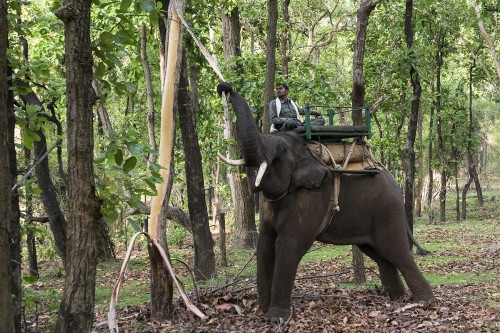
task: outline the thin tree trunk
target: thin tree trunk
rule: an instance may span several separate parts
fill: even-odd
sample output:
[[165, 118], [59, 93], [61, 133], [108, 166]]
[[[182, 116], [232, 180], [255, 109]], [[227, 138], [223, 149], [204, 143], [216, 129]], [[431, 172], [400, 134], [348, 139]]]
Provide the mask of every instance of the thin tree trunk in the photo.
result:
[[92, 86], [92, 74], [93, 63], [90, 36], [90, 18], [91, 0], [65, 0], [62, 6], [56, 12], [56, 16], [64, 22], [65, 30], [65, 52], [67, 112], [68, 178], [68, 227], [67, 234], [68, 240], [66, 268], [66, 276], [63, 295], [55, 328], [55, 332], [90, 332], [93, 325], [97, 258], [96, 253], [96, 225], [101, 217], [100, 212], [101, 201], [96, 197], [93, 168], [93, 107], [95, 100], [95, 96]]
[[28, 251], [29, 270], [28, 274], [32, 276], [39, 277], [38, 264], [37, 258], [36, 243], [36, 238], [32, 229], [32, 223], [29, 223], [27, 227], [27, 236], [26, 243]]
[[[413, 232], [414, 216], [414, 193], [415, 171], [415, 152], [414, 148], [417, 128], [420, 102], [420, 97], [422, 89], [419, 79], [419, 74], [410, 59], [410, 80], [413, 91], [411, 102], [411, 109], [409, 118], [408, 129], [406, 144], [406, 154], [407, 158], [406, 165], [405, 190], [405, 204], [406, 218], [411, 232]], [[408, 50], [412, 50], [414, 42], [412, 22], [413, 8], [413, 0], [406, 0], [405, 25], [405, 30], [406, 42]]]
[[[253, 195], [245, 176], [241, 169], [236, 172], [229, 173], [235, 215], [234, 219], [233, 246], [236, 248], [254, 248], [256, 243], [255, 206]], [[243, 79], [243, 68], [240, 63], [232, 63], [233, 59], [241, 56], [240, 41], [240, 25], [238, 7], [234, 7], [232, 11], [228, 14], [224, 14], [222, 18], [223, 34], [223, 42], [224, 56], [228, 66], [228, 70], [237, 72], [240, 79]], [[225, 132], [228, 137], [238, 137], [237, 127], [227, 117], [228, 120], [225, 125], [227, 128]], [[232, 145], [229, 148], [229, 157], [242, 155], [238, 146]], [[223, 13], [227, 9], [223, 6]]]
[[[357, 25], [356, 38], [354, 47], [353, 68], [353, 87], [351, 95], [353, 108], [352, 117], [353, 125], [359, 125], [363, 124], [363, 119], [362, 110], [355, 108], [364, 106], [364, 99], [365, 91], [363, 75], [363, 68], [366, 38], [369, 16], [376, 6], [381, 0], [364, 0], [358, 9], [356, 27]], [[354, 281], [358, 284], [364, 283], [366, 280], [363, 254], [357, 246], [353, 245], [352, 249], [354, 272]]]
[[162, 7], [162, 11], [158, 14], [158, 22], [160, 37], [159, 43], [160, 65], [160, 76], [161, 86], [164, 87], [164, 77], [166, 69], [167, 46], [165, 42], [165, 36], [167, 36], [168, 24], [168, 14], [167, 12], [169, 8], [170, 4], [170, 0], [158, 0], [157, 2], [161, 3]]
[[417, 178], [417, 184], [415, 194], [415, 212], [416, 216], [421, 217], [422, 215], [422, 198], [423, 194], [424, 172], [424, 155], [423, 150], [424, 152], [423, 139], [423, 112], [419, 112], [417, 128], [418, 128], [417, 132], [418, 134], [417, 138], [419, 150], [418, 161], [418, 170], [419, 170]]
[[[428, 224], [432, 223], [434, 218], [433, 215], [433, 191], [434, 179], [433, 158], [433, 154], [434, 120], [434, 105], [431, 105], [431, 108], [429, 124], [429, 131], [428, 154], [428, 178], [429, 184], [428, 182], [427, 201], [427, 208]], [[435, 85], [431, 84], [431, 90], [434, 96], [434, 86]]]
[[284, 25], [285, 25], [281, 34], [280, 44], [281, 56], [281, 64], [283, 75], [287, 80], [289, 76], [289, 59], [287, 54], [289, 29], [290, 19], [289, 10], [290, 0], [284, 0], [282, 4], [282, 8], [284, 19]]
[[461, 218], [464, 222], [466, 220], [467, 216], [467, 194], [473, 179], [469, 173], [469, 177], [467, 182], [462, 190], [462, 209]]
[[[147, 54], [146, 41], [147, 43], [146, 34], [146, 26], [143, 22], [141, 25], [141, 33], [140, 52], [142, 64], [143, 69], [145, 78], [147, 99], [148, 109], [147, 118], [147, 122], [149, 138], [149, 142], [151, 149], [157, 151], [157, 146], [155, 136], [155, 131], [154, 122], [155, 118], [154, 99], [154, 94], [153, 90], [151, 74], [149, 66], [149, 62]], [[150, 162], [154, 162], [156, 159], [156, 155], [150, 153], [149, 160]]]
[[458, 182], [458, 161], [460, 157], [458, 151], [456, 147], [455, 139], [456, 133], [456, 125], [454, 122], [452, 125], [452, 129], [450, 137], [451, 151], [452, 158], [453, 160], [452, 164], [453, 168], [455, 183], [455, 208], [456, 216], [455, 220], [460, 222], [460, 190]]
[[[356, 31], [356, 36], [354, 48], [353, 67], [353, 87], [351, 95], [352, 103], [353, 108], [364, 106], [365, 89], [363, 76], [364, 58], [366, 41], [367, 29], [370, 15], [378, 3], [383, 0], [363, 0], [357, 12]], [[363, 124], [363, 114], [361, 109], [353, 109], [352, 115], [353, 125], [359, 125]]]
[[[52, 180], [50, 173], [48, 158], [43, 158], [40, 163], [36, 166], [35, 172], [38, 186], [41, 191], [41, 200], [45, 211], [49, 219], [49, 223], [54, 239], [58, 256], [62, 259], [63, 265], [66, 265], [67, 237], [66, 235], [67, 223], [66, 219], [60, 207], [56, 188]], [[34, 142], [33, 147], [34, 163], [47, 152], [47, 140], [44, 132], [41, 127], [37, 132], [40, 140]], [[32, 90], [20, 96], [26, 107], [29, 104], [43, 108], [42, 103], [38, 97]], [[26, 40], [23, 44], [23, 53], [26, 60], [28, 60], [28, 45]], [[28, 83], [22, 83], [18, 81], [18, 85], [28, 86]], [[21, 35], [20, 39], [25, 39]], [[39, 116], [44, 116], [41, 112]]]
[[179, 85], [178, 109], [179, 121], [182, 137], [184, 154], [186, 178], [190, 180], [187, 183], [188, 207], [193, 231], [195, 259], [194, 260], [194, 271], [196, 280], [206, 280], [216, 276], [215, 262], [214, 245], [212, 236], [210, 231], [207, 207], [205, 199], [204, 182], [202, 162], [200, 148], [198, 142], [198, 136], [193, 101], [190, 99], [188, 77], [187, 79], [188, 70], [187, 61], [185, 52], [183, 52], [181, 70], [181, 75]]
[[483, 204], [483, 197], [476, 166], [473, 156], [471, 139], [474, 134], [475, 130], [475, 123], [472, 109], [473, 95], [473, 70], [476, 64], [475, 58], [472, 64], [469, 69], [469, 116], [468, 135], [469, 139], [467, 145], [467, 158], [468, 172], [469, 178], [467, 183], [462, 192], [462, 219], [465, 220], [467, 215], [467, 207], [466, 198], [470, 185], [474, 180], [479, 205], [482, 206]]
[[219, 246], [221, 257], [220, 262], [221, 266], [227, 267], [226, 266], [228, 265], [227, 256], [226, 246], [226, 242], [225, 213], [221, 213], [220, 215], [219, 213]]
[[353, 261], [354, 277], [354, 283], [358, 285], [360, 285], [366, 282], [366, 278], [363, 253], [359, 248], [358, 246], [353, 245], [352, 248]]
[[498, 79], [500, 79], [500, 62], [498, 58], [496, 53], [494, 41], [493, 41], [484, 27], [483, 20], [482, 22], [481, 16], [480, 9], [476, 1], [474, 0], [470, 0], [471, 3], [476, 13], [476, 15], [478, 19], [478, 26], [483, 37], [487, 43], [493, 62], [494, 65], [498, 76]]
[[99, 123], [98, 121], [99, 126], [98, 130], [100, 135], [104, 134], [108, 139], [114, 132], [110, 118], [104, 103], [101, 96], [99, 87], [95, 78], [92, 83], [93, 88], [96, 95], [96, 99], [98, 102], [97, 111], [98, 117]]
[[[174, 108], [180, 77], [181, 60], [182, 52], [182, 29], [180, 23], [179, 14], [183, 14], [185, 4], [180, 0], [175, 7], [173, 1], [169, 5], [169, 25], [167, 38], [164, 31], [160, 28], [161, 48], [166, 50], [167, 61], [165, 65], [165, 72], [162, 84], [162, 98], [161, 127], [158, 163], [165, 168], [159, 171], [163, 179], [163, 184], [157, 184], [157, 196], [152, 199], [151, 207], [149, 233], [153, 241], [158, 242], [168, 256], [169, 252], [166, 240], [166, 224], [164, 223], [173, 182], [174, 162], [173, 144], [175, 137], [175, 125]], [[151, 263], [151, 318], [157, 320], [163, 320], [171, 316], [172, 312], [173, 282], [167, 271], [163, 266], [161, 257], [156, 248], [149, 245], [148, 249]]]
[[439, 153], [441, 185], [439, 197], [440, 205], [440, 222], [445, 222], [446, 218], [446, 200], [447, 184], [446, 163], [444, 141], [442, 130], [441, 105], [441, 68], [443, 64], [443, 56], [441, 47], [442, 43], [442, 37], [439, 31], [436, 37], [437, 42], [436, 53], [436, 61], [437, 65], [436, 74], [436, 97], [435, 101], [436, 117], [437, 124], [436, 125]]
[[264, 112], [262, 133], [269, 133], [270, 129], [269, 104], [275, 97], [275, 86], [276, 64], [276, 53], [277, 31], [278, 9], [278, 0], [268, 0], [267, 10], [268, 14], [267, 21], [266, 44], [266, 74], [264, 91], [263, 96]]
[[[28, 220], [27, 228], [26, 233], [27, 233], [26, 240], [26, 244], [28, 251], [29, 275], [37, 277], [39, 276], [38, 267], [36, 247], [36, 238], [34, 233], [32, 229], [33, 228], [31, 220]], [[33, 212], [32, 195], [26, 190], [25, 204], [26, 208], [26, 216], [32, 216]], [[30, 166], [31, 155], [31, 151], [25, 147], [24, 150], [24, 154], [26, 170], [28, 170]], [[29, 176], [27, 180], [32, 179]]]
[[[66, 229], [67, 223], [60, 207], [57, 192], [51, 177], [49, 167], [48, 158], [43, 158], [37, 166], [35, 170], [37, 183], [42, 192], [41, 198], [45, 211], [49, 218], [51, 230], [53, 234], [56, 246], [56, 251], [65, 265], [66, 245]], [[47, 143], [45, 133], [41, 127], [37, 132], [40, 140], [34, 142], [34, 162], [36, 163], [47, 151]], [[32, 91], [20, 96], [25, 105], [31, 104], [43, 108], [43, 106], [37, 95]], [[28, 59], [28, 46], [27, 42], [23, 44], [23, 52], [26, 59]], [[18, 85], [22, 85], [28, 87], [27, 83], [17, 81]], [[66, 178], [61, 169], [60, 173], [63, 180]], [[41, 112], [39, 116], [44, 116]], [[60, 131], [58, 127], [58, 135]]]
[[[12, 303], [11, 291], [10, 241], [11, 201], [11, 187], [12, 179], [9, 177], [0, 177], [0, 310], [0, 323], [2, 323], [2, 329], [7, 333], [15, 332], [13, 304]], [[7, 4], [5, 0], [0, 0], [0, 174], [7, 175], [11, 174], [9, 158], [8, 116], [9, 118], [7, 74], [7, 46], [8, 42], [7, 27]]]

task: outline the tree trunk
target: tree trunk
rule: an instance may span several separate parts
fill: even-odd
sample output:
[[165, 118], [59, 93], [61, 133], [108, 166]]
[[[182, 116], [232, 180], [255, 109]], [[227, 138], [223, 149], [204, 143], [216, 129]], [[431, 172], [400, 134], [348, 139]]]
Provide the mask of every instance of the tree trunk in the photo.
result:
[[436, 37], [437, 44], [436, 47], [436, 61], [437, 65], [436, 72], [436, 97], [435, 101], [436, 119], [436, 129], [438, 142], [440, 166], [441, 184], [439, 197], [440, 205], [440, 221], [445, 223], [446, 217], [446, 192], [447, 178], [445, 166], [446, 166], [445, 150], [442, 131], [441, 108], [441, 68], [443, 64], [443, 56], [441, 47], [442, 43], [442, 37], [439, 31]]
[[417, 184], [415, 194], [415, 210], [416, 216], [421, 217], [422, 215], [422, 200], [424, 176], [424, 152], [423, 154], [424, 149], [423, 142], [423, 112], [419, 112], [417, 128], [417, 138], [419, 150], [418, 161], [418, 170], [419, 170], [417, 178]]
[[[231, 186], [234, 209], [234, 222], [235, 228], [233, 234], [233, 246], [236, 248], [255, 248], [256, 242], [255, 207], [254, 198], [242, 169], [237, 172], [232, 172], [229, 174]], [[222, 24], [223, 28], [223, 42], [224, 56], [228, 66], [228, 70], [237, 72], [240, 79], [243, 79], [243, 68], [240, 63], [232, 63], [233, 59], [241, 56], [240, 41], [240, 24], [238, 7], [234, 7], [228, 16], [224, 5], [223, 10]], [[227, 117], [226, 127], [228, 127], [225, 132], [228, 137], [238, 137], [237, 127], [230, 120], [231, 117]], [[229, 148], [229, 157], [241, 155], [240, 148], [232, 144]]]
[[[364, 0], [358, 9], [356, 27], [357, 25], [356, 38], [354, 47], [353, 70], [353, 89], [351, 94], [353, 111], [352, 116], [353, 125], [363, 125], [363, 120], [362, 109], [357, 108], [364, 106], [364, 99], [365, 91], [363, 75], [363, 70], [364, 56], [368, 23], [370, 14], [381, 0]], [[358, 284], [364, 283], [366, 280], [365, 274], [363, 254], [357, 246], [353, 245], [352, 249], [354, 272], [354, 281]]]
[[[482, 191], [477, 170], [477, 164], [472, 154], [472, 146], [468, 147], [468, 152], [467, 150], [468, 158], [469, 163], [469, 154], [470, 156], [469, 172], [474, 182], [477, 197], [479, 206], [483, 207], [484, 201]], [[471, 103], [469, 114], [469, 120], [472, 125], [470, 131], [469, 138], [472, 138], [472, 133], [476, 132], [475, 120], [472, 113], [472, 105]], [[470, 146], [470, 139], [469, 144]]]
[[[427, 202], [427, 206], [428, 224], [432, 223], [434, 218], [433, 215], [433, 191], [434, 179], [433, 156], [433, 148], [434, 126], [434, 105], [431, 105], [431, 108], [429, 124], [429, 131], [428, 154], [428, 181]], [[434, 86], [435, 85], [431, 84], [431, 90], [434, 96]]]
[[188, 206], [193, 232], [195, 259], [194, 257], [194, 271], [196, 280], [206, 280], [216, 276], [215, 260], [213, 239], [210, 231], [207, 207], [205, 199], [205, 184], [203, 174], [202, 159], [200, 149], [198, 142], [198, 134], [194, 109], [192, 101], [189, 94], [188, 69], [186, 55], [184, 51], [182, 57], [181, 73], [179, 85], [178, 108], [179, 122], [182, 136], [184, 155], [186, 178], [190, 180], [187, 183]]
[[[410, 59], [410, 79], [413, 91], [411, 103], [411, 109], [409, 118], [408, 129], [406, 144], [406, 155], [407, 159], [406, 164], [405, 189], [405, 204], [406, 218], [411, 232], [413, 232], [414, 210], [414, 192], [415, 170], [415, 152], [414, 147], [415, 143], [418, 120], [421, 90], [422, 90], [419, 79], [419, 75]], [[413, 42], [413, 29], [412, 24], [413, 4], [413, 0], [406, 0], [405, 25], [405, 32], [407, 48], [412, 52]]]
[[[27, 232], [26, 240], [26, 244], [28, 252], [29, 271], [29, 275], [39, 277], [37, 256], [36, 247], [36, 238], [34, 233], [32, 229], [32, 220], [27, 220], [26, 234]], [[32, 196], [27, 189], [25, 198], [26, 214], [28, 217], [33, 215], [33, 206], [32, 202], [33, 200]], [[25, 147], [24, 150], [24, 154], [26, 170], [28, 170], [30, 166], [31, 155], [31, 151]], [[32, 178], [28, 177], [27, 181]]]
[[[56, 252], [65, 266], [66, 262], [67, 240], [66, 230], [67, 228], [67, 221], [60, 207], [57, 191], [50, 174], [50, 170], [48, 158], [43, 158], [35, 169], [37, 184], [41, 191], [41, 199], [45, 212], [49, 219], [49, 223], [54, 239], [56, 247]], [[33, 142], [33, 147], [34, 163], [38, 162], [38, 158], [47, 152], [47, 142], [45, 134], [41, 127], [37, 132], [41, 140]], [[42, 103], [36, 94], [32, 91], [20, 96], [25, 105], [33, 105], [43, 107]]]
[[469, 177], [467, 182], [464, 186], [462, 190], [462, 208], [461, 219], [465, 221], [467, 216], [467, 194], [473, 179], [469, 173]]
[[[11, 293], [12, 293], [11, 286], [10, 244], [11, 198], [11, 183], [12, 179], [9, 177], [0, 177], [0, 310], [0, 323], [2, 323], [2, 330], [8, 333], [15, 332], [14, 315]], [[8, 122], [9, 113], [8, 102], [7, 67], [7, 46], [8, 40], [7, 27], [7, 4], [5, 0], [0, 0], [0, 174], [5, 175], [10, 175], [9, 151]]]
[[468, 135], [469, 139], [467, 145], [467, 151], [466, 153], [469, 179], [463, 189], [462, 194], [462, 219], [465, 220], [467, 213], [467, 207], [466, 198], [470, 185], [474, 180], [479, 205], [482, 206], [483, 204], [483, 198], [475, 161], [474, 161], [471, 141], [475, 131], [475, 123], [472, 109], [473, 95], [473, 70], [476, 64], [475, 65], [475, 58], [473, 62], [469, 69], [469, 116]]
[[[21, 332], [22, 291], [21, 288], [21, 264], [22, 260], [21, 255], [21, 232], [20, 215], [19, 194], [17, 189], [11, 193], [10, 220], [10, 255], [11, 277], [11, 288], [13, 309], [14, 326], [15, 332]], [[17, 161], [17, 156], [15, 143], [16, 117], [14, 111], [14, 99], [12, 90], [8, 91], [7, 104], [8, 120], [7, 124], [8, 128], [8, 150], [11, 187], [16, 183], [18, 174]], [[10, 78], [12, 70], [9, 66], [7, 72]]]
[[454, 174], [455, 184], [455, 206], [456, 216], [455, 220], [460, 222], [460, 190], [458, 182], [458, 161], [460, 157], [458, 151], [456, 147], [455, 139], [456, 133], [456, 125], [454, 122], [452, 125], [452, 129], [449, 141], [450, 141], [451, 146], [452, 166]]
[[478, 19], [478, 26], [482, 35], [486, 42], [497, 73], [498, 79], [500, 79], [500, 62], [497, 56], [495, 46], [494, 40], [490, 37], [484, 26], [483, 22], [481, 18], [480, 8], [475, 0], [470, 0], [471, 3], [476, 13], [476, 15]]
[[162, 10], [159, 14], [158, 18], [158, 22], [160, 37], [159, 43], [160, 63], [160, 76], [161, 86], [164, 87], [164, 76], [166, 69], [166, 64], [167, 46], [165, 42], [167, 34], [168, 26], [168, 14], [167, 12], [169, 8], [170, 4], [170, 0], [158, 0], [157, 2], [162, 3]]
[[358, 285], [360, 285], [366, 282], [366, 279], [364, 261], [363, 252], [360, 250], [358, 246], [353, 245], [352, 248], [353, 263], [354, 275], [354, 283]]
[[228, 264], [227, 258], [226, 243], [226, 230], [225, 225], [226, 227], [225, 218], [225, 213], [220, 213], [219, 216], [219, 246], [221, 257], [220, 262], [221, 266], [226, 267]]
[[[171, 317], [174, 308], [172, 304], [173, 296], [173, 283], [172, 278], [164, 264], [161, 256], [157, 249], [150, 244], [148, 244], [148, 251], [151, 268], [150, 284], [151, 304], [151, 320], [163, 320]], [[166, 236], [158, 238], [160, 246], [162, 246], [170, 260], [169, 250], [166, 241]], [[157, 227], [158, 235], [166, 235], [166, 222], [160, 222]], [[166, 221], [166, 213], [165, 209], [162, 209], [158, 217], [159, 221]]]
[[100, 92], [100, 90], [97, 82], [94, 78], [92, 84], [96, 98], [98, 102], [97, 108], [98, 120], [98, 131], [99, 135], [104, 135], [109, 138], [114, 132], [111, 121], [104, 102]]
[[[149, 143], [152, 150], [157, 150], [156, 140], [155, 138], [154, 117], [155, 113], [154, 106], [154, 95], [151, 74], [149, 66], [149, 62], [147, 54], [146, 41], [147, 43], [146, 34], [146, 26], [143, 22], [141, 25], [141, 35], [140, 50], [141, 60], [143, 68], [145, 78], [146, 90], [148, 109], [147, 118], [147, 122], [149, 138]], [[149, 160], [150, 162], [154, 162], [156, 159], [156, 155], [150, 153]]]
[[353, 69], [353, 87], [351, 95], [353, 111], [352, 114], [353, 125], [363, 125], [363, 116], [362, 109], [357, 109], [357, 107], [362, 107], [364, 104], [365, 89], [363, 75], [364, 57], [367, 31], [368, 23], [371, 12], [375, 9], [376, 5], [383, 0], [363, 0], [357, 12], [356, 31], [356, 37], [354, 46]]
[[27, 236], [26, 243], [28, 251], [29, 271], [28, 275], [32, 276], [39, 277], [38, 265], [36, 247], [36, 238], [33, 232], [32, 227], [32, 223], [29, 223], [27, 227]]
[[276, 54], [277, 32], [278, 8], [278, 4], [277, 0], [268, 0], [267, 10], [268, 10], [266, 43], [266, 71], [265, 86], [263, 96], [264, 112], [262, 133], [269, 133], [270, 129], [269, 104], [275, 97], [275, 86], [276, 64]]
[[55, 332], [90, 332], [93, 324], [95, 295], [96, 271], [97, 258], [96, 253], [96, 225], [100, 218], [100, 200], [96, 197], [95, 190], [93, 167], [93, 107], [95, 100], [95, 95], [92, 87], [93, 63], [90, 36], [90, 16], [91, 0], [65, 0], [62, 6], [54, 14], [64, 22], [65, 30], [65, 56], [66, 78], [67, 112], [68, 184], [68, 219], [66, 265], [66, 275], [63, 295], [55, 328]]
[[283, 30], [281, 34], [280, 44], [281, 56], [281, 64], [283, 75], [285, 79], [289, 79], [289, 59], [287, 54], [289, 29], [290, 19], [289, 10], [290, 0], [284, 0], [282, 4], [282, 8], [284, 19], [284, 26]]
[[[157, 184], [157, 195], [152, 199], [151, 208], [149, 233], [152, 241], [157, 241], [167, 254], [169, 253], [166, 241], [166, 226], [164, 222], [173, 183], [174, 161], [174, 154], [173, 145], [175, 137], [175, 125], [174, 108], [177, 90], [179, 85], [181, 63], [182, 47], [181, 39], [182, 31], [178, 14], [178, 10], [183, 12], [185, 4], [180, 0], [174, 8], [174, 3], [169, 3], [169, 17], [167, 21], [169, 23], [168, 38], [160, 27], [161, 48], [166, 50], [165, 54], [167, 58], [162, 84], [162, 94], [161, 127], [158, 163], [165, 168], [159, 171], [163, 179], [163, 184]], [[150, 245], [148, 249], [151, 263], [151, 318], [155, 320], [163, 320], [169, 317], [172, 312], [173, 281], [162, 263], [162, 259], [157, 250]]]

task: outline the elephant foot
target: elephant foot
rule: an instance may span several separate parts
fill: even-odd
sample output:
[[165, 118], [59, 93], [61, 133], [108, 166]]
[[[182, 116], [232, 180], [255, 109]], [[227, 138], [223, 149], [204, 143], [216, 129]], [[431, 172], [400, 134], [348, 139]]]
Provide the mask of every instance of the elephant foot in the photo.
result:
[[404, 297], [405, 293], [405, 291], [404, 287], [402, 288], [397, 287], [395, 288], [386, 288], [386, 292], [388, 293], [390, 299], [393, 300], [393, 301], [401, 298]]
[[279, 308], [271, 307], [266, 313], [266, 317], [270, 320], [274, 322], [278, 322], [278, 324], [281, 320], [285, 322], [286, 322], [291, 318], [292, 314], [292, 309], [290, 308]]
[[412, 300], [417, 303], [423, 302], [426, 303], [431, 303], [435, 301], [435, 297], [434, 296], [431, 291], [431, 293], [413, 294], [412, 295]]
[[259, 301], [258, 304], [259, 304], [259, 308], [263, 313], [267, 313], [268, 312], [270, 307], [270, 303], [266, 302]]

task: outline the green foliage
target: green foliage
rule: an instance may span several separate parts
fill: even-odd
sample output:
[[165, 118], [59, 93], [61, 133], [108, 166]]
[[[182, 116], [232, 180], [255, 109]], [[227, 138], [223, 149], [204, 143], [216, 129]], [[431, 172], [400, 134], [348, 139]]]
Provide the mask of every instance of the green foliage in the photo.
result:
[[[99, 196], [103, 199], [102, 208], [102, 213], [111, 221], [115, 220], [118, 216], [119, 207], [124, 203], [131, 207], [137, 207], [141, 202], [141, 196], [151, 196], [156, 195], [156, 184], [161, 183], [162, 179], [159, 172], [161, 167], [156, 163], [146, 161], [150, 155], [157, 155], [157, 152], [150, 149], [149, 145], [142, 143], [139, 133], [133, 129], [127, 132], [116, 134], [110, 141], [102, 142], [103, 151], [95, 157], [94, 162], [98, 179], [96, 184], [96, 188]], [[142, 166], [137, 168], [138, 163]]]
[[167, 227], [167, 240], [168, 244], [171, 244], [175, 246], [178, 246], [182, 244], [188, 235], [188, 232], [182, 227], [177, 224], [170, 222], [168, 222]]

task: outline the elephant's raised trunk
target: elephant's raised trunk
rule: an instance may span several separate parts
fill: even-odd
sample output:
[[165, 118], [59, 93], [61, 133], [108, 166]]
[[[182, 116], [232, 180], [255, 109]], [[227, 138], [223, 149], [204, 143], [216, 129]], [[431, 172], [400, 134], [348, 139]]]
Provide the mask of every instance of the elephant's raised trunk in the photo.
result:
[[217, 87], [217, 91], [220, 95], [224, 92], [231, 95], [229, 99], [237, 116], [237, 125], [240, 143], [244, 159], [247, 167], [258, 167], [264, 160], [264, 159], [261, 153], [261, 143], [260, 132], [252, 116], [249, 105], [241, 95], [234, 91], [229, 83], [220, 83]]

